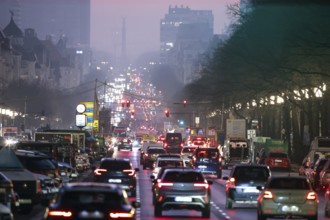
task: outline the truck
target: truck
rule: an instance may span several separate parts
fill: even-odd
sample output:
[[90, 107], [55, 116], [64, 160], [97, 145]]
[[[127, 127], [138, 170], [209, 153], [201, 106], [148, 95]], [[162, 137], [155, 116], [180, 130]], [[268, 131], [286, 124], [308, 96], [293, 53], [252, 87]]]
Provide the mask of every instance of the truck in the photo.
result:
[[249, 147], [249, 143], [246, 137], [247, 130], [246, 129], [246, 119], [226, 119], [226, 138], [222, 147], [221, 148], [221, 153], [223, 158], [222, 163], [223, 167], [226, 168], [233, 165], [241, 163], [251, 163], [251, 151]]
[[11, 145], [15, 143], [16, 141], [17, 143], [18, 137], [18, 128], [16, 127], [2, 127], [1, 134], [4, 138], [6, 142], [7, 145]]

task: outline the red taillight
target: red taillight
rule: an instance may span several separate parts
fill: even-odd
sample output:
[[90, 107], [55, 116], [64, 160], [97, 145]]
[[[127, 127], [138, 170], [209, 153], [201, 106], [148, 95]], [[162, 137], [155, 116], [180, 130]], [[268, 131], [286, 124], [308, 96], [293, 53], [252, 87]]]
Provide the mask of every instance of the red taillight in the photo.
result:
[[165, 141], [164, 146], [165, 148], [169, 146], [168, 145]]
[[95, 169], [94, 174], [100, 176], [98, 175], [102, 175], [102, 173], [108, 171], [105, 169]]
[[183, 143], [182, 142], [180, 146], [183, 147]]
[[50, 211], [48, 214], [48, 216], [64, 217], [70, 217], [72, 216], [72, 212], [68, 211]]
[[42, 191], [41, 186], [40, 180], [38, 180], [37, 183], [36, 187], [37, 193], [40, 193]]
[[273, 197], [273, 195], [271, 191], [264, 191], [263, 194], [263, 198], [268, 199], [272, 199]]
[[145, 153], [145, 157], [149, 157], [149, 154], [147, 153]]
[[309, 200], [316, 200], [317, 196], [315, 192], [309, 192], [307, 195], [306, 199]]
[[109, 214], [110, 218], [133, 218], [134, 214], [132, 212], [130, 213], [123, 212], [119, 212], [117, 213], [111, 213]]
[[127, 170], [123, 170], [124, 173], [128, 173], [129, 176], [133, 176], [135, 172], [135, 170], [131, 169]]
[[209, 188], [209, 184], [205, 183], [195, 183], [194, 186], [197, 187], [205, 187], [203, 188], [208, 189]]
[[157, 184], [158, 188], [161, 188], [165, 186], [173, 186], [173, 183], [168, 183], [158, 182]]

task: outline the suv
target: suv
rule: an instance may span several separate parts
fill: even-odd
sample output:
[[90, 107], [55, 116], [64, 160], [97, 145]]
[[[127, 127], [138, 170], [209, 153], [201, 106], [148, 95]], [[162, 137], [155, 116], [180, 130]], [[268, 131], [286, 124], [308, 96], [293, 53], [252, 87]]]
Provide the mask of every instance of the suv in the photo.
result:
[[183, 146], [183, 141], [182, 134], [180, 133], [167, 133], [165, 139], [164, 143], [163, 144], [164, 149], [166, 149], [168, 153], [180, 153]]
[[244, 203], [257, 204], [257, 198], [260, 192], [256, 187], [260, 186], [263, 187], [271, 174], [270, 169], [265, 165], [254, 165], [242, 164], [238, 164], [233, 166], [229, 176], [223, 177], [223, 180], [226, 180], [226, 208], [230, 209], [233, 207], [233, 203]]
[[155, 199], [154, 214], [157, 218], [162, 215], [162, 210], [179, 209], [191, 209], [201, 211], [203, 218], [210, 218], [210, 202], [211, 196], [210, 187], [211, 181], [207, 181], [201, 172], [199, 172], [190, 168], [175, 168], [173, 169], [168, 169], [157, 182], [155, 186]]
[[143, 155], [142, 166], [143, 164], [143, 169], [146, 169], [147, 167], [152, 168], [157, 157], [161, 154], [165, 154], [167, 153], [166, 150], [161, 147], [148, 147], [146, 151]]
[[134, 169], [130, 160], [126, 159], [104, 158], [103, 158], [100, 163], [100, 164], [99, 168], [95, 169], [94, 172], [94, 182], [103, 182], [107, 183], [118, 184], [122, 186], [130, 195], [131, 196], [135, 197], [136, 195], [136, 172], [140, 170], [137, 168]]
[[197, 148], [194, 152], [194, 153], [192, 157], [192, 165], [195, 169], [200, 171], [205, 175], [216, 176], [217, 178], [221, 178], [222, 174], [222, 159], [218, 148], [206, 148], [202, 147], [204, 148]]

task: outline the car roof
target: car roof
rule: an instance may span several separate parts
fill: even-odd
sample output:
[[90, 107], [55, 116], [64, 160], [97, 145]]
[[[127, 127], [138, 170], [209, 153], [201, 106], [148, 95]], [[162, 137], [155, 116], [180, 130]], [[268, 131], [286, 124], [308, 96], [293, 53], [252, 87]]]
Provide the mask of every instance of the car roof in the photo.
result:
[[51, 158], [50, 156], [42, 152], [35, 150], [28, 150], [18, 149], [14, 151], [17, 156], [27, 156], [37, 158]]
[[66, 191], [79, 191], [83, 190], [94, 191], [112, 191], [114, 192], [122, 190], [121, 186], [119, 185], [106, 183], [92, 182], [75, 182], [73, 183], [68, 183], [62, 186], [62, 188]]

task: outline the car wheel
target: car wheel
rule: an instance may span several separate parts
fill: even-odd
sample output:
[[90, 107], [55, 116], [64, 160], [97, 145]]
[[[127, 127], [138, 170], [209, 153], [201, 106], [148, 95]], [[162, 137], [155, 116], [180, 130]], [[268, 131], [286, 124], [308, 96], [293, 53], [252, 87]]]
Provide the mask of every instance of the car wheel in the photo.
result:
[[217, 174], [217, 178], [221, 178], [222, 176], [222, 171], [218, 171]]
[[232, 209], [232, 204], [233, 206], [232, 201], [230, 198], [226, 197], [226, 208], [228, 209]]
[[258, 211], [257, 220], [265, 220], [268, 218], [266, 217], [263, 215], [262, 214], [262, 213]]
[[161, 217], [162, 215], [162, 208], [159, 206], [161, 205], [155, 204], [154, 211], [154, 216], [157, 217]]
[[307, 219], [311, 220], [317, 220], [318, 219], [318, 215], [317, 214], [314, 216]]
[[208, 207], [202, 210], [202, 217], [205, 218], [210, 218], [210, 207]]

